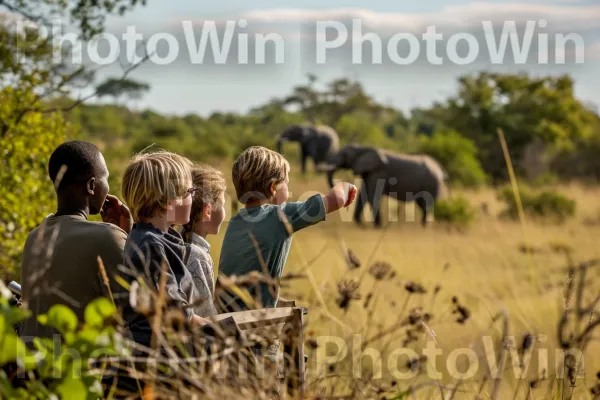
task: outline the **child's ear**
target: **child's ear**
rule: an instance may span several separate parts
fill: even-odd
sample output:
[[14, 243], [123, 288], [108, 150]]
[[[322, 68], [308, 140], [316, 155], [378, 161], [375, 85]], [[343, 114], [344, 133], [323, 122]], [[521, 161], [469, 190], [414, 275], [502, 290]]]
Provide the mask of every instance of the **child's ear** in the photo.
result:
[[211, 217], [212, 208], [212, 204], [208, 204], [203, 207], [203, 221], [210, 221]]
[[272, 183], [270, 189], [271, 193], [271, 197], [273, 197], [276, 193], [277, 189], [277, 185], [274, 183]]

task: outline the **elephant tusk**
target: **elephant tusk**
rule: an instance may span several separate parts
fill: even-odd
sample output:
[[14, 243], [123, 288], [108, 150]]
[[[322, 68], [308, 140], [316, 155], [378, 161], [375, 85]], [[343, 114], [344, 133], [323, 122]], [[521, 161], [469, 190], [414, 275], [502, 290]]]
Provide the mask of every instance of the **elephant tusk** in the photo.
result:
[[336, 169], [338, 167], [335, 165], [330, 164], [326, 164], [324, 165], [319, 165], [318, 168], [319, 171], [331, 171]]

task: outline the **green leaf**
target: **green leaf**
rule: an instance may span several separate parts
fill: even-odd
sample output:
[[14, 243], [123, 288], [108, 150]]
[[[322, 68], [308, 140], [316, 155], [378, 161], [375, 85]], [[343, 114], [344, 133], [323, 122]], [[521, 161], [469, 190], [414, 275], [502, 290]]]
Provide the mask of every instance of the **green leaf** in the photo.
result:
[[87, 396], [87, 390], [86, 386], [81, 379], [70, 375], [69, 375], [56, 387], [56, 392], [60, 395], [62, 399], [69, 400], [86, 400]]
[[18, 357], [23, 357], [26, 353], [26, 347], [23, 341], [14, 333], [6, 333], [6, 332], [0, 336], [0, 365], [10, 362], [16, 361]]
[[85, 321], [88, 326], [100, 328], [104, 325], [104, 321], [108, 318], [112, 317], [116, 312], [116, 308], [112, 302], [106, 298], [101, 297], [91, 302], [86, 308], [84, 314]]
[[78, 319], [74, 312], [65, 305], [53, 305], [47, 314], [38, 316], [38, 321], [43, 324], [53, 327], [63, 334], [74, 332], [78, 324]]

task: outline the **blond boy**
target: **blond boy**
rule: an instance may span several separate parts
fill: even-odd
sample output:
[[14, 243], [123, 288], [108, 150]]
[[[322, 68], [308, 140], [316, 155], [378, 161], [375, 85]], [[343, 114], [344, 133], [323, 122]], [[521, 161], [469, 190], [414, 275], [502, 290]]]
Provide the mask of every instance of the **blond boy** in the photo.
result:
[[[123, 177], [122, 192], [124, 200], [129, 207], [134, 220], [134, 225], [127, 239], [124, 251], [124, 265], [134, 273], [145, 277], [151, 287], [158, 289], [161, 276], [162, 265], [165, 264], [167, 302], [180, 307], [188, 306], [194, 302], [196, 296], [194, 283], [191, 275], [184, 263], [185, 246], [182, 236], [171, 226], [175, 224], [183, 225], [189, 221], [193, 194], [197, 189], [192, 187], [190, 161], [176, 154], [163, 151], [136, 155], [128, 166]], [[149, 347], [151, 342], [152, 330], [146, 317], [137, 313], [125, 304], [124, 317], [134, 340]], [[187, 318], [193, 325], [204, 325], [207, 321], [197, 315], [189, 307], [184, 309]]]
[[[228, 276], [234, 275], [241, 276], [254, 271], [267, 274], [266, 278], [272, 281], [281, 277], [290, 249], [293, 233], [325, 220], [326, 215], [351, 204], [356, 196], [356, 187], [348, 183], [339, 183], [325, 195], [315, 195], [304, 202], [287, 202], [290, 165], [282, 155], [266, 148], [258, 146], [253, 146], [244, 151], [233, 164], [232, 176], [238, 200], [245, 205], [230, 221], [224, 239], [220, 257], [219, 275]], [[279, 296], [279, 284], [261, 282], [260, 293], [256, 293], [250, 288], [250, 292], [258, 306], [269, 308], [275, 307]], [[221, 299], [228, 304], [223, 305], [226, 311], [251, 308], [241, 299], [234, 297], [229, 300]], [[259, 257], [257, 246], [260, 251]]]

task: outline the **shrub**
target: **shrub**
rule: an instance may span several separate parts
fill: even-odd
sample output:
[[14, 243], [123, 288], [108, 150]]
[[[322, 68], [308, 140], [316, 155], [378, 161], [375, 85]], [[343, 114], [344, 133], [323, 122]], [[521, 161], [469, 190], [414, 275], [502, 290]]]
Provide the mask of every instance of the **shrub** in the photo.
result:
[[[72, 133], [67, 127], [61, 114], [57, 113], [44, 114], [39, 112], [31, 112], [24, 115], [19, 123], [10, 127], [0, 138], [0, 149], [2, 149], [2, 158], [0, 162], [0, 275], [5, 278], [19, 274], [23, 246], [30, 231], [36, 227], [55, 206], [55, 197], [52, 184], [47, 172], [47, 164], [52, 151]], [[0, 121], [10, 121], [16, 112], [15, 104], [27, 102], [37, 106], [34, 94], [8, 88], [0, 91]]]
[[[526, 186], [519, 186], [519, 192], [524, 214], [533, 218], [548, 219], [554, 220], [562, 223], [568, 218], [575, 215], [576, 207], [576, 202], [557, 192], [552, 190], [547, 190], [536, 192], [533, 191]], [[499, 200], [505, 202], [507, 206], [505, 210], [501, 212], [500, 216], [504, 218], [514, 219], [515, 220], [519, 218], [518, 206], [512, 188], [510, 186], [502, 188], [497, 196]]]
[[449, 199], [445, 199], [436, 201], [434, 213], [435, 215], [435, 220], [442, 222], [454, 227], [461, 229], [470, 227], [475, 220], [476, 216], [476, 211], [473, 206], [469, 203], [467, 199], [461, 196], [457, 196]]
[[465, 187], [479, 187], [487, 183], [488, 179], [478, 159], [478, 152], [474, 142], [466, 138], [454, 131], [440, 131], [431, 136], [422, 136], [420, 141], [419, 152], [429, 155], [439, 161], [446, 170], [452, 183]]
[[[116, 307], [106, 298], [100, 298], [90, 303], [86, 308], [84, 314], [84, 321], [79, 321], [73, 311], [65, 305], [53, 305], [45, 315], [37, 316], [40, 323], [57, 329], [65, 339], [58, 343], [52, 338], [33, 338], [33, 349], [27, 347], [25, 341], [16, 334], [14, 326], [31, 316], [31, 312], [25, 308], [15, 306], [8, 303], [12, 295], [0, 280], [0, 323], [0, 398], [23, 399], [46, 399], [50, 398], [91, 399], [103, 397], [103, 389], [101, 385], [101, 376], [94, 361], [107, 356], [131, 356], [131, 351], [124, 346], [126, 342], [116, 329], [114, 322], [118, 316]], [[22, 381], [18, 376], [29, 376]]]

